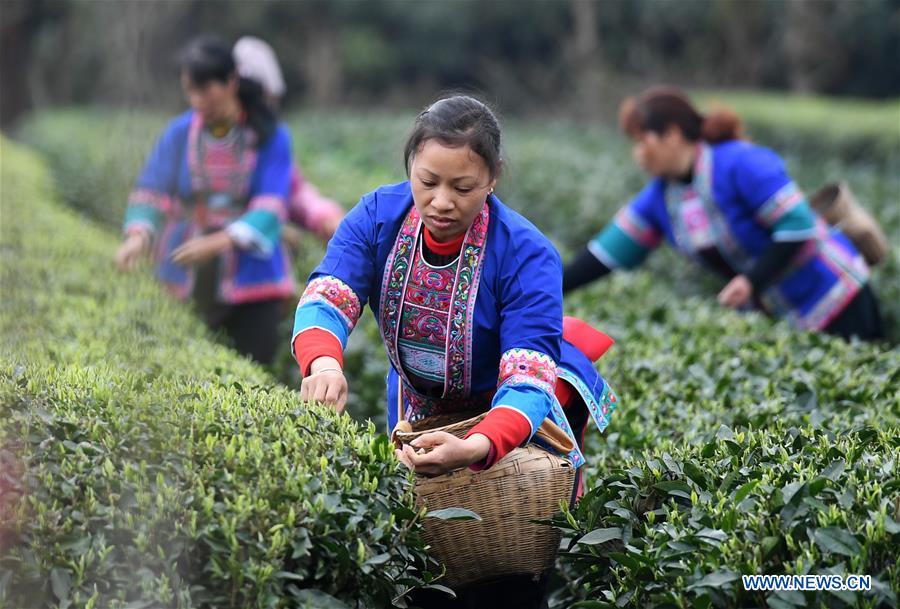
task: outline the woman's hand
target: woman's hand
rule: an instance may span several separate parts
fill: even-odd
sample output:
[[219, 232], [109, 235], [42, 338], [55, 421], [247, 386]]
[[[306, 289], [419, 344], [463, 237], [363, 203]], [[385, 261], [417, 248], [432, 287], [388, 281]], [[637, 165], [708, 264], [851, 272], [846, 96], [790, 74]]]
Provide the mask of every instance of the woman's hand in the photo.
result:
[[320, 225], [315, 232], [317, 236], [322, 242], [327, 243], [332, 238], [343, 218], [343, 215], [334, 215], [323, 219]]
[[[400, 449], [395, 450], [396, 457], [409, 468], [420, 474], [435, 476], [468, 466], [484, 460], [488, 456], [491, 446], [490, 440], [482, 434], [476, 433], [464, 440], [446, 432], [430, 432], [422, 435]], [[418, 452], [416, 451], [431, 448], [430, 452]]]
[[177, 248], [171, 255], [171, 260], [176, 264], [183, 266], [191, 266], [203, 263], [225, 252], [234, 246], [230, 236], [225, 230], [190, 239]]
[[120, 271], [127, 272], [132, 270], [136, 267], [140, 260], [149, 250], [151, 238], [149, 234], [143, 231], [137, 231], [128, 234], [125, 240], [118, 249], [115, 255], [114, 260], [117, 267]]
[[348, 394], [348, 384], [338, 361], [332, 357], [324, 356], [314, 360], [310, 366], [310, 374], [302, 379], [300, 393], [300, 399], [306, 401], [316, 401], [332, 406], [337, 413], [342, 413], [346, 405]]
[[281, 233], [281, 240], [290, 248], [292, 252], [296, 252], [300, 247], [303, 237], [299, 228], [291, 224], [286, 224], [282, 226]]
[[734, 309], [738, 309], [744, 306], [751, 298], [753, 294], [753, 286], [749, 279], [744, 275], [738, 275], [731, 280], [721, 291], [718, 295], [718, 302], [724, 306]]

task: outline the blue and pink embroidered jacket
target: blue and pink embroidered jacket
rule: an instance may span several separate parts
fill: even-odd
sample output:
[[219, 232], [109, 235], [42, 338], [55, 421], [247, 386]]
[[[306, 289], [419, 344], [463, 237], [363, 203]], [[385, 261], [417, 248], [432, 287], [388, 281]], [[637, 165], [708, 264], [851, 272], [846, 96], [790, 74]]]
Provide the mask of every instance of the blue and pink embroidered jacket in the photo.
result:
[[[312, 274], [296, 311], [293, 346], [302, 345], [305, 332], [313, 341], [325, 331], [343, 347], [367, 302], [375, 314], [391, 365], [387, 379], [389, 432], [397, 424], [400, 399], [406, 418], [413, 421], [439, 414], [490, 410], [489, 418], [521, 421], [530, 439], [545, 418], [550, 418], [572, 436], [572, 431], [554, 392], [558, 379], [568, 382], [584, 401], [600, 431], [604, 430], [617, 399], [584, 354], [562, 338], [563, 316], [560, 257], [548, 240], [528, 221], [491, 195], [463, 239], [459, 258], [448, 267], [430, 267], [422, 260], [423, 225], [413, 203], [408, 181], [370, 192], [351, 210], [328, 245], [324, 260]], [[577, 467], [584, 462], [577, 445], [570, 457]]]
[[226, 137], [216, 138], [204, 127], [201, 115], [190, 110], [175, 118], [167, 127], [153, 149], [129, 197], [124, 226], [124, 232], [145, 231], [152, 236], [158, 276], [178, 298], [191, 296], [194, 283], [194, 269], [176, 265], [170, 259], [172, 252], [190, 238], [215, 230], [226, 229], [238, 247], [221, 256], [217, 298], [220, 302], [234, 304], [292, 296], [295, 288], [288, 257], [280, 242], [281, 225], [287, 219], [292, 170], [290, 136], [282, 124], [259, 146], [254, 131], [243, 124], [236, 125]]
[[613, 221], [588, 244], [588, 249], [610, 269], [637, 267], [664, 238], [687, 257], [701, 264], [708, 263], [703, 251], [715, 250], [734, 274], [747, 274], [772, 242], [799, 241], [805, 243], [772, 284], [760, 295], [763, 306], [774, 315], [786, 317], [795, 327], [819, 330], [824, 328], [848, 305], [868, 279], [869, 270], [862, 256], [839, 229], [829, 226], [811, 210], [803, 194], [785, 170], [782, 160], [770, 150], [744, 141], [735, 140], [713, 145], [700, 144], [691, 184], [654, 179], [630, 202], [622, 208]]

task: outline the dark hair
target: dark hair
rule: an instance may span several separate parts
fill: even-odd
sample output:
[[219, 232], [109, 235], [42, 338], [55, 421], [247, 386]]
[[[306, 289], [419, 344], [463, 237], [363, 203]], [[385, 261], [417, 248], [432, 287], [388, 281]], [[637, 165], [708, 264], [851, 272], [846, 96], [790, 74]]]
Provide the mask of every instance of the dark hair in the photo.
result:
[[742, 126], [739, 117], [733, 112], [724, 108], [717, 109], [705, 116], [698, 111], [683, 92], [673, 87], [652, 87], [637, 97], [630, 97], [624, 100], [619, 109], [619, 127], [627, 135], [634, 138], [649, 130], [661, 135], [672, 125], [677, 126], [688, 140], [693, 141], [704, 140], [711, 143], [715, 143], [742, 138]]
[[216, 36], [202, 36], [191, 41], [179, 54], [179, 65], [194, 84], [201, 85], [214, 81], [225, 83], [232, 77], [239, 77], [237, 96], [247, 117], [247, 122], [257, 134], [260, 144], [270, 137], [277, 126], [277, 115], [267, 102], [262, 86], [256, 81], [238, 76], [231, 48]]
[[467, 95], [453, 95], [439, 99], [426, 108], [416, 119], [413, 130], [406, 143], [404, 154], [405, 167], [408, 175], [411, 161], [420, 146], [429, 140], [435, 139], [451, 147], [462, 147], [467, 145], [484, 160], [493, 179], [499, 177], [503, 164], [501, 149], [501, 129], [495, 113], [484, 103]]

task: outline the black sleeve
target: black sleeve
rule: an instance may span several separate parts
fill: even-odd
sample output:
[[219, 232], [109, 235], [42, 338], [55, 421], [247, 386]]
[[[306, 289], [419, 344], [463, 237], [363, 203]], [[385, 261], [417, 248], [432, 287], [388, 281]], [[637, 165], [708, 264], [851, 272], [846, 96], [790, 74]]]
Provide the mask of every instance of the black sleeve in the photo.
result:
[[787, 267], [793, 257], [805, 243], [805, 241], [775, 241], [769, 247], [760, 257], [752, 268], [746, 275], [753, 287], [756, 295], [769, 287], [781, 271]]
[[564, 294], [608, 274], [613, 270], [598, 260], [586, 247], [577, 257], [564, 268], [563, 289]]

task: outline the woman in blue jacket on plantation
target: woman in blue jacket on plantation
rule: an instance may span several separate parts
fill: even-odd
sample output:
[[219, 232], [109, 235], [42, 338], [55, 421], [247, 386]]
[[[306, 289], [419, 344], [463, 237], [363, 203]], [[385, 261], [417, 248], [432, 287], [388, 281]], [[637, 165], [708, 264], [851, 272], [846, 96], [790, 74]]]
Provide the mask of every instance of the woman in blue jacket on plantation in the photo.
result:
[[231, 48], [215, 38], [201, 38], [190, 43], [181, 55], [181, 83], [191, 108], [171, 121], [155, 145], [129, 197], [124, 226], [125, 240], [116, 254], [116, 264], [124, 271], [130, 270], [145, 254], [153, 254], [158, 278], [180, 299], [193, 300], [208, 326], [226, 330], [237, 350], [263, 363], [270, 363], [277, 349], [281, 302], [295, 291], [290, 265], [279, 235], [287, 216], [292, 166], [290, 136], [266, 102], [261, 85], [238, 75]]
[[[312, 273], [296, 310], [293, 350], [302, 372], [301, 399], [323, 402], [343, 411], [349, 385], [343, 373], [343, 351], [366, 303], [376, 316], [390, 365], [387, 381], [387, 415], [389, 431], [401, 420], [427, 428], [435, 416], [461, 420], [488, 413], [463, 439], [441, 431], [424, 434], [413, 444], [433, 449], [420, 455], [407, 444], [396, 456], [417, 473], [435, 475], [465, 467], [478, 470], [490, 468], [516, 447], [527, 443], [547, 417], [572, 437], [574, 448], [568, 457], [577, 469], [583, 464], [583, 433], [591, 421], [602, 431], [616, 405], [616, 397], [591, 364], [609, 345], [609, 339], [580, 320], [563, 318], [560, 257], [551, 244], [528, 220], [507, 206], [493, 192], [502, 169], [500, 127], [494, 114], [482, 102], [467, 96], [453, 96], [436, 101], [418, 116], [404, 153], [409, 180], [371, 191], [349, 212], [330, 241], [324, 259]], [[523, 574], [462, 587], [456, 600], [441, 598], [416, 599], [417, 607], [442, 608], [544, 609], [546, 579]]]
[[773, 151], [740, 139], [740, 120], [727, 110], [702, 116], [680, 90], [659, 86], [622, 103], [619, 120], [622, 131], [634, 140], [634, 159], [652, 178], [645, 188], [618, 212], [613, 220], [565, 270], [563, 291], [567, 292], [616, 270], [637, 268], [664, 239], [686, 257], [728, 280], [718, 296], [719, 303], [735, 309], [754, 307], [787, 320], [795, 327], [868, 340], [883, 338], [883, 329], [876, 298], [868, 284], [869, 270], [861, 254], [840, 230], [827, 224], [812, 211], [804, 195], [785, 170], [783, 162]]

